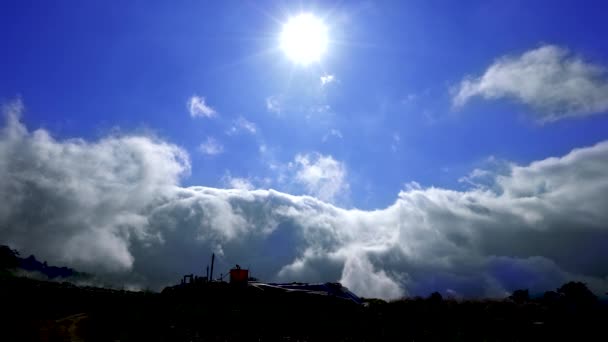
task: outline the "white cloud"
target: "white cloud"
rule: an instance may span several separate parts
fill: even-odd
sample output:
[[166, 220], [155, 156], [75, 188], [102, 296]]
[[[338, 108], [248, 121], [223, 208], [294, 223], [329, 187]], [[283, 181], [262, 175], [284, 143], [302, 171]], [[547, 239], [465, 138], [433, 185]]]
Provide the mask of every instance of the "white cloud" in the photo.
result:
[[[331, 111], [331, 106], [326, 104], [322, 104], [320, 105], [319, 105], [311, 107], [311, 112], [312, 112], [321, 113], [319, 114], [327, 113]], [[313, 113], [309, 113], [306, 117], [311, 118]]]
[[268, 150], [268, 148], [266, 144], [260, 144], [258, 149], [260, 153], [261, 154], [265, 154]]
[[204, 97], [194, 95], [189, 99], [188, 104], [189, 112], [192, 117], [213, 117], [218, 114], [214, 109], [207, 105]]
[[236, 189], [247, 190], [251, 190], [255, 187], [253, 185], [248, 179], [244, 178], [232, 178], [230, 181], [231, 188], [232, 187]]
[[414, 103], [415, 101], [419, 99], [420, 95], [419, 94], [411, 93], [409, 94], [407, 94], [401, 101], [401, 103], [405, 105]]
[[[0, 132], [0, 240], [25, 254], [34, 253], [41, 259], [95, 273], [117, 284], [138, 284], [155, 288], [176, 282], [185, 273], [199, 272], [213, 250], [222, 261], [251, 265], [256, 275], [266, 281], [340, 281], [359, 295], [392, 298], [402, 295], [427, 295], [433, 291], [470, 296], [502, 296], [516, 288], [529, 288], [532, 293], [552, 289], [569, 280], [585, 281], [597, 294], [608, 291], [606, 246], [608, 242], [608, 142], [574, 150], [562, 157], [549, 158], [524, 165], [509, 164], [499, 173], [480, 173], [488, 183], [462, 191], [423, 187], [412, 183], [400, 192], [393, 204], [377, 210], [343, 209], [311, 196], [295, 196], [271, 190], [219, 189], [198, 186], [182, 187], [181, 178], [189, 173], [190, 166], [187, 154], [177, 146], [147, 136], [111, 136], [92, 142], [80, 139], [56, 140], [45, 130], [30, 131], [18, 120], [22, 105], [17, 102], [5, 107], [9, 119]], [[333, 158], [320, 155], [300, 155], [293, 164], [305, 184], [343, 183], [345, 171]]]
[[396, 152], [400, 143], [401, 138], [399, 134], [395, 132], [392, 137], [391, 150], [392, 148], [393, 152]]
[[222, 144], [212, 137], [207, 137], [206, 141], [200, 144], [199, 149], [203, 154], [210, 155], [216, 155], [220, 154], [224, 152], [224, 148]]
[[240, 132], [246, 132], [253, 135], [257, 133], [257, 127], [255, 123], [251, 122], [244, 118], [245, 117], [240, 116], [240, 117], [233, 121], [233, 123], [229, 130], [225, 131], [229, 135], [234, 135], [239, 133]]
[[305, 186], [308, 193], [317, 197], [322, 200], [331, 202], [348, 190], [349, 185], [346, 179], [346, 169], [343, 163], [336, 160], [331, 156], [327, 156], [316, 153], [311, 153], [307, 154], [297, 154], [291, 166], [295, 171], [295, 180]]
[[266, 108], [268, 112], [273, 113], [280, 117], [284, 114], [289, 113], [289, 115], [299, 115], [308, 119], [309, 120], [325, 120], [324, 117], [331, 112], [331, 106], [325, 102], [327, 102], [325, 97], [320, 92], [313, 96], [299, 96], [295, 94], [290, 94], [273, 95], [266, 98]]
[[269, 112], [274, 112], [272, 113], [280, 114], [282, 110], [281, 102], [279, 98], [276, 96], [270, 96], [266, 98], [266, 107]]
[[539, 121], [544, 122], [550, 122], [569, 117], [581, 117], [608, 111], [608, 74], [605, 67], [590, 63], [575, 55], [563, 48], [551, 45], [546, 45], [536, 49], [528, 51], [518, 56], [505, 56], [498, 59], [479, 77], [471, 77], [464, 79], [454, 91], [453, 104], [457, 107], [464, 106], [472, 97], [480, 96], [486, 99], [511, 98], [535, 108]]
[[331, 74], [326, 74], [320, 77], [321, 84], [322, 86], [326, 85], [335, 81], [335, 76]]
[[397, 280], [390, 276], [383, 270], [376, 270], [364, 252], [360, 255], [354, 254], [345, 261], [341, 281], [348, 284], [352, 288], [359, 289], [359, 295], [368, 298], [398, 298], [405, 295], [404, 289], [398, 284]]
[[343, 138], [343, 136], [340, 130], [333, 128], [328, 132], [328, 133], [323, 136], [322, 141], [325, 142], [331, 137], [335, 137], [341, 139]]
[[224, 176], [222, 177], [222, 181], [225, 185], [231, 187], [229, 188], [244, 190], [252, 190], [255, 188], [253, 184], [249, 178], [232, 177], [231, 173], [230, 172], [226, 172]]
[[19, 121], [21, 105], [17, 103], [6, 107], [7, 125], [0, 132], [0, 196], [4, 199], [0, 211], [0, 240], [34, 251], [44, 259], [66, 262], [76, 266], [94, 265], [101, 271], [118, 271], [132, 268], [135, 261], [130, 251], [129, 238], [152, 240], [159, 238], [154, 232], [146, 230], [148, 219], [143, 211], [146, 206], [164, 196], [173, 193], [175, 185], [181, 176], [189, 173], [190, 165], [186, 152], [176, 146], [149, 137], [135, 136], [110, 136], [93, 143], [78, 139], [59, 141], [53, 139], [45, 129], [29, 132]]
[[268, 188], [273, 182], [270, 177], [233, 177], [229, 171], [226, 171], [224, 175], [221, 180], [224, 185], [232, 189], [246, 190], [248, 191], [250, 190]]

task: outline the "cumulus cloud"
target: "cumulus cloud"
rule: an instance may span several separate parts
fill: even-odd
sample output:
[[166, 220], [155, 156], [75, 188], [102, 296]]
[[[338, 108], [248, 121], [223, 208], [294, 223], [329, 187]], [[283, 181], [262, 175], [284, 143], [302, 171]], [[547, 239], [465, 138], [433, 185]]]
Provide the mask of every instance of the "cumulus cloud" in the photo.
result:
[[79, 139], [73, 139], [60, 142], [54, 139], [44, 130], [29, 131], [18, 121], [22, 108], [19, 101], [5, 108], [7, 124], [0, 133], [0, 193], [4, 202], [0, 209], [0, 235], [1, 239], [17, 246], [25, 246], [46, 258], [58, 260], [78, 266], [92, 264], [104, 270], [125, 270], [133, 267], [134, 259], [129, 250], [129, 239], [135, 237], [152, 241], [160, 237], [145, 229], [148, 218], [141, 213], [145, 207], [174, 191], [175, 184], [182, 175], [189, 172], [190, 166], [186, 152], [175, 146], [150, 137], [130, 136], [111, 136], [92, 143]]
[[[460, 191], [411, 185], [400, 192], [392, 206], [375, 210], [344, 209], [310, 196], [296, 196], [271, 190], [219, 189], [197, 186], [183, 187], [180, 181], [191, 171], [187, 153], [176, 146], [153, 137], [124, 135], [106, 137], [96, 141], [77, 139], [57, 140], [44, 130], [29, 131], [20, 121], [21, 103], [6, 106], [7, 122], [0, 132], [0, 241], [26, 253], [33, 253], [53, 264], [62, 264], [108, 277], [117, 283], [128, 283], [157, 288], [176, 282], [185, 273], [203, 273], [210, 253], [216, 252], [218, 272], [223, 272], [235, 262], [252, 268], [254, 276], [267, 281], [339, 281], [360, 295], [390, 298], [406, 295], [428, 295], [432, 290], [466, 297], [485, 296], [503, 296], [517, 288], [528, 288], [533, 292], [554, 288], [568, 280], [586, 281], [597, 294], [607, 291], [608, 202], [608, 142], [574, 150], [563, 156], [544, 159], [525, 165], [510, 164], [498, 173], [488, 170], [493, 175], [491, 184]], [[341, 168], [333, 159], [320, 155], [301, 155], [294, 164], [302, 173], [302, 181], [314, 184], [316, 179], [340, 179]]]
[[234, 120], [232, 125], [226, 132], [226, 134], [230, 135], [234, 135], [239, 133], [241, 132], [245, 132], [253, 135], [256, 134], [257, 130], [257, 126], [252, 122], [249, 121], [242, 116]]
[[211, 156], [220, 154], [224, 152], [224, 150], [223, 145], [214, 138], [212, 137], [207, 137], [207, 140], [199, 145], [199, 150], [204, 154], [209, 155]]
[[540, 121], [545, 122], [555, 121], [569, 117], [583, 117], [608, 111], [608, 74], [605, 67], [588, 62], [564, 48], [551, 45], [545, 45], [516, 56], [505, 56], [498, 59], [479, 77], [469, 77], [463, 80], [453, 93], [453, 103], [456, 107], [460, 107], [467, 103], [472, 97], [478, 96], [488, 99], [509, 98], [530, 106], [534, 109]]
[[190, 98], [188, 102], [188, 106], [191, 117], [213, 117], [218, 114], [214, 109], [206, 104], [204, 97], [197, 96], [195, 95]]
[[322, 200], [331, 202], [348, 190], [349, 186], [346, 177], [346, 168], [343, 163], [339, 162], [329, 155], [323, 155], [316, 153], [309, 153], [307, 154], [298, 154], [289, 166], [295, 170], [295, 180], [304, 186], [309, 194], [316, 196]]

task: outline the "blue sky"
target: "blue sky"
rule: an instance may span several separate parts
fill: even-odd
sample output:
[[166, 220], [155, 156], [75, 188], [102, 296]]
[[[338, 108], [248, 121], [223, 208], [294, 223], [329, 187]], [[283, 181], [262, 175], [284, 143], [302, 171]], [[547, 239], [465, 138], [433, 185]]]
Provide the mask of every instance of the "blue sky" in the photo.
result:
[[[342, 208], [367, 210], [388, 208], [415, 189], [444, 189], [469, 194], [484, 181], [480, 176], [492, 174], [490, 183], [510, 194], [505, 179], [516, 176], [517, 165], [535, 170], [535, 162], [568, 155], [573, 150], [595, 146], [608, 138], [608, 51], [605, 1], [538, 1], [344, 1], [328, 2], [248, 1], [140, 1], [118, 2], [96, 1], [3, 1], [0, 7], [0, 101], [5, 104], [19, 99], [25, 108], [19, 120], [30, 130], [43, 129], [61, 144], [78, 138], [93, 144], [109, 137], [142, 136], [175, 145], [187, 154], [189, 170], [179, 175], [178, 185], [216, 188], [273, 189], [285, 194], [309, 195]], [[330, 43], [320, 61], [304, 66], [290, 61], [279, 47], [281, 30], [289, 18], [305, 12], [318, 16], [327, 24]], [[202, 110], [190, 107], [193, 100], [204, 105]], [[373, 292], [388, 297], [398, 292]]]
[[[426, 1], [305, 3], [273, 2], [132, 2], [117, 4], [66, 2], [54, 3], [4, 2], [1, 29], [4, 52], [0, 57], [0, 97], [7, 100], [20, 95], [27, 107], [27, 126], [48, 128], [54, 136], [96, 138], [118, 128], [124, 132], [147, 130], [185, 148], [192, 157], [192, 174], [184, 183], [223, 187], [222, 178], [228, 170], [233, 177], [278, 177], [268, 166], [269, 162], [288, 163], [296, 154], [316, 151], [344, 163], [348, 173], [350, 193], [344, 205], [373, 209], [390, 204], [405, 182], [415, 181], [426, 186], [461, 187], [457, 180], [491, 156], [523, 164], [539, 158], [564, 154], [573, 148], [590, 145], [607, 137], [608, 117], [576, 118], [541, 125], [528, 115], [531, 109], [509, 100], [474, 101], [460, 110], [452, 109], [449, 90], [468, 75], [479, 75], [499, 56], [519, 54], [549, 43], [567, 48], [598, 64], [608, 61], [608, 47], [604, 42], [606, 30], [603, 15], [607, 5], [600, 1], [578, 2], [471, 1], [457, 2]], [[332, 42], [320, 63], [305, 67], [293, 65], [277, 48], [283, 21], [299, 12], [312, 12], [325, 19]], [[192, 95], [202, 96], [219, 115], [211, 119], [189, 117], [186, 103]], [[240, 116], [256, 125], [256, 134], [225, 135], [225, 131]], [[225, 148], [222, 155], [204, 156], [196, 149], [209, 135]], [[270, 96], [284, 101], [281, 116], [268, 111], [265, 102]], [[318, 78], [326, 74], [333, 75], [336, 81], [322, 87]], [[259, 154], [259, 145], [265, 145], [272, 157]], [[334, 128], [342, 137], [332, 136], [322, 141]], [[297, 186], [286, 189], [301, 194]]]

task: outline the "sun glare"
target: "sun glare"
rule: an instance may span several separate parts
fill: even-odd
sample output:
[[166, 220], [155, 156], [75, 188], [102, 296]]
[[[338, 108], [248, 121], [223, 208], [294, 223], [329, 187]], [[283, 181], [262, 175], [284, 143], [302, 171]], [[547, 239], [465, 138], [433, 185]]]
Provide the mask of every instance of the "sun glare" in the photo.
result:
[[321, 19], [309, 13], [303, 13], [291, 18], [290, 18], [284, 26], [280, 38], [281, 48], [290, 60], [297, 64], [306, 65], [319, 61], [326, 51], [328, 43], [327, 27]]

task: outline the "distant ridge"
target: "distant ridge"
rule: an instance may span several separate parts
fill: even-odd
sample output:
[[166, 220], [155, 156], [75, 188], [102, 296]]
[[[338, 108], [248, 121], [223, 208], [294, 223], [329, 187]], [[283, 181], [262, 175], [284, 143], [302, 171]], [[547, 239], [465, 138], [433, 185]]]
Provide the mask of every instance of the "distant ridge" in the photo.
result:
[[46, 261], [41, 262], [33, 255], [31, 255], [26, 258], [21, 258], [18, 251], [5, 245], [0, 245], [0, 270], [22, 270], [30, 272], [36, 272], [44, 275], [50, 279], [63, 278], [69, 278], [78, 277], [82, 278], [91, 276], [89, 274], [72, 269], [67, 267], [49, 266]]

